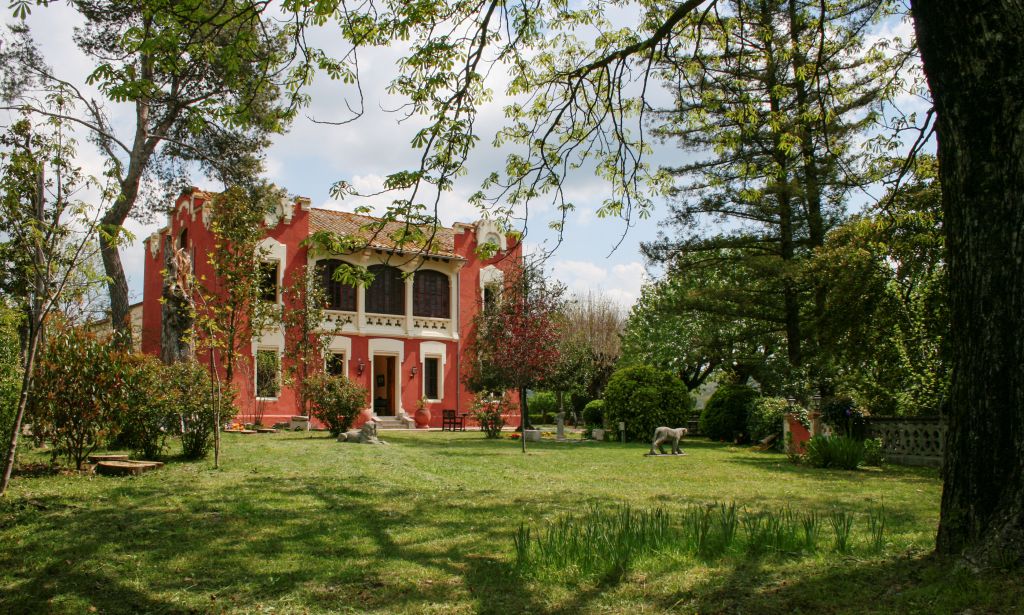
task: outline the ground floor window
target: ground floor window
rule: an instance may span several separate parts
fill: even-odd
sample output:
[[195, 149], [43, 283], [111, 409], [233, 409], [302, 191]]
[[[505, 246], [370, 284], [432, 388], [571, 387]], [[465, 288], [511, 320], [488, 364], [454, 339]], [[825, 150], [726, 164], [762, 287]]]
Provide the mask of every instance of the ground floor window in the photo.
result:
[[436, 357], [426, 357], [424, 361], [424, 396], [429, 399], [437, 400], [440, 399], [440, 359]]
[[280, 358], [277, 350], [261, 349], [256, 352], [255, 386], [257, 398], [277, 398], [280, 392], [281, 381], [280, 374]]
[[331, 353], [327, 356], [325, 368], [327, 373], [334, 376], [346, 376], [344, 367], [345, 363], [345, 357], [344, 353]]

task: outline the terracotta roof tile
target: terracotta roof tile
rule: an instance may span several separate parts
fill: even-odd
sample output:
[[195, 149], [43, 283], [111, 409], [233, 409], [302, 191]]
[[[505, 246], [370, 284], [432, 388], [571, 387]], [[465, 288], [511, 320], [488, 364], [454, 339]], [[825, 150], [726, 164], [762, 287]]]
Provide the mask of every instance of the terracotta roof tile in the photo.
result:
[[[360, 237], [367, 241], [369, 247], [393, 251], [399, 249], [392, 236], [403, 229], [404, 223], [387, 221], [382, 229], [364, 227], [380, 222], [379, 218], [332, 210], [311, 208], [309, 222], [310, 235], [319, 231], [329, 231], [339, 235]], [[453, 229], [438, 225], [434, 231], [433, 245], [428, 254], [449, 257], [457, 257], [454, 251], [454, 233]], [[407, 243], [400, 248], [404, 251], [413, 253], [418, 247]], [[432, 229], [426, 228], [423, 231], [429, 235]]]

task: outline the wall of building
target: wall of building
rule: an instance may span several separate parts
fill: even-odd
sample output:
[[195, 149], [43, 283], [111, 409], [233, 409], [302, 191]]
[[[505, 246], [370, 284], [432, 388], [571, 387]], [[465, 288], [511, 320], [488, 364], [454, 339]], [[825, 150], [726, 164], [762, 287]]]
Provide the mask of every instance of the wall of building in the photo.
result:
[[[496, 271], [508, 271], [521, 262], [522, 246], [508, 238], [502, 241], [504, 249], [484, 262], [475, 256], [476, 247], [487, 237], [483, 231], [493, 231], [472, 225], [457, 225], [455, 233], [455, 259], [435, 259], [425, 262], [408, 262], [401, 268], [410, 270], [426, 267], [448, 272], [454, 288], [450, 330], [439, 332], [410, 327], [412, 317], [401, 327], [386, 328], [370, 326], [364, 322], [343, 324], [331, 346], [345, 352], [345, 370], [349, 378], [369, 390], [368, 407], [372, 404], [375, 387], [373, 355], [394, 356], [396, 378], [401, 388], [397, 410], [412, 416], [424, 394], [425, 360], [427, 355], [439, 358], [441, 366], [440, 399], [426, 404], [431, 411], [431, 426], [440, 427], [442, 408], [468, 412], [474, 398], [461, 382], [462, 356], [466, 339], [470, 335], [473, 318], [482, 303], [482, 280], [494, 277]], [[193, 189], [178, 197], [166, 228], [144, 241], [145, 272], [142, 323], [142, 351], [160, 355], [162, 270], [164, 266], [163, 246], [165, 237], [173, 237], [176, 243], [183, 230], [187, 231], [187, 248], [193, 260], [196, 279], [208, 283], [215, 278], [208, 256], [215, 249], [214, 240], [208, 228], [210, 204], [206, 193]], [[290, 416], [299, 413], [297, 398], [291, 386], [283, 385], [277, 399], [256, 400], [253, 374], [256, 351], [275, 350], [281, 354], [283, 372], [288, 366], [284, 354], [285, 330], [279, 326], [264, 332], [242, 347], [243, 352], [236, 365], [234, 383], [238, 391], [238, 422], [250, 422], [258, 402], [262, 407], [264, 425], [287, 422]], [[294, 203], [288, 216], [280, 216], [277, 224], [269, 225], [264, 245], [269, 251], [269, 258], [284, 261], [279, 270], [278, 289], [293, 283], [304, 265], [316, 260], [301, 243], [309, 234], [308, 201]], [[381, 261], [379, 251], [368, 250], [345, 259], [365, 265]], [[292, 308], [279, 292], [279, 302], [284, 310]], [[201, 352], [196, 358], [205, 362], [209, 357]], [[406, 305], [411, 306], [413, 301], [409, 295]]]

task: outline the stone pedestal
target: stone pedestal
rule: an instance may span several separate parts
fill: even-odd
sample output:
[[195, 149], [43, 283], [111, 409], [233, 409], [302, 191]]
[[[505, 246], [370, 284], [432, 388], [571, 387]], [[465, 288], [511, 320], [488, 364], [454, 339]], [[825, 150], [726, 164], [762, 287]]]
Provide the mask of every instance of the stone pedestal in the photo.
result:
[[526, 441], [533, 442], [540, 442], [541, 438], [541, 434], [540, 430], [534, 430], [528, 429], [524, 431], [524, 437]]
[[290, 416], [289, 429], [293, 431], [308, 431], [310, 428], [310, 421], [308, 416]]
[[605, 430], [601, 428], [596, 428], [591, 431], [592, 439], [599, 441], [603, 441], [605, 436]]
[[557, 424], [556, 439], [559, 441], [564, 441], [564, 424], [565, 412], [559, 412], [556, 416]]

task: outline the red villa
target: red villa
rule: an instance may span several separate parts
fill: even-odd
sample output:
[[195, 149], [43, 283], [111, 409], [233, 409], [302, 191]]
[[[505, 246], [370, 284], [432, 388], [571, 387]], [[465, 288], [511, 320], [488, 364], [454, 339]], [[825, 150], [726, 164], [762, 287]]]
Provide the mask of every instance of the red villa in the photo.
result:
[[[308, 198], [283, 199], [276, 214], [266, 219], [267, 298], [287, 309], [282, 291], [284, 283], [304, 264], [324, 276], [328, 300], [326, 315], [332, 332], [325, 361], [327, 370], [346, 375], [369, 390], [374, 414], [386, 423], [397, 422], [413, 414], [420, 399], [425, 397], [431, 410], [431, 426], [441, 427], [441, 409], [468, 411], [473, 399], [458, 377], [469, 326], [487, 294], [500, 287], [507, 271], [521, 263], [522, 247], [512, 236], [504, 235], [494, 221], [483, 220], [470, 224], [456, 223], [452, 228], [438, 227], [430, 249], [421, 255], [404, 253], [390, 240], [390, 228], [371, 236], [363, 227], [374, 218], [312, 207]], [[162, 269], [166, 237], [189, 254], [196, 277], [214, 278], [206, 256], [213, 248], [213, 238], [207, 227], [210, 219], [211, 195], [193, 187], [177, 198], [166, 227], [146, 239], [142, 324], [142, 351], [160, 355]], [[253, 403], [258, 386], [244, 375], [254, 373], [257, 353], [276, 353], [279, 365], [286, 344], [283, 325], [255, 337], [235, 380], [241, 394], [239, 404]], [[324, 230], [343, 235], [363, 235], [368, 242], [367, 248], [352, 254], [330, 254], [300, 245], [310, 234]], [[274, 398], [260, 398], [266, 424], [286, 421], [297, 412], [295, 392], [285, 383]], [[354, 287], [333, 281], [328, 274], [341, 262], [367, 267], [375, 276], [372, 285]], [[500, 248], [492, 258], [482, 261], [475, 252], [478, 245], [491, 242]], [[415, 272], [403, 280], [403, 272]]]

